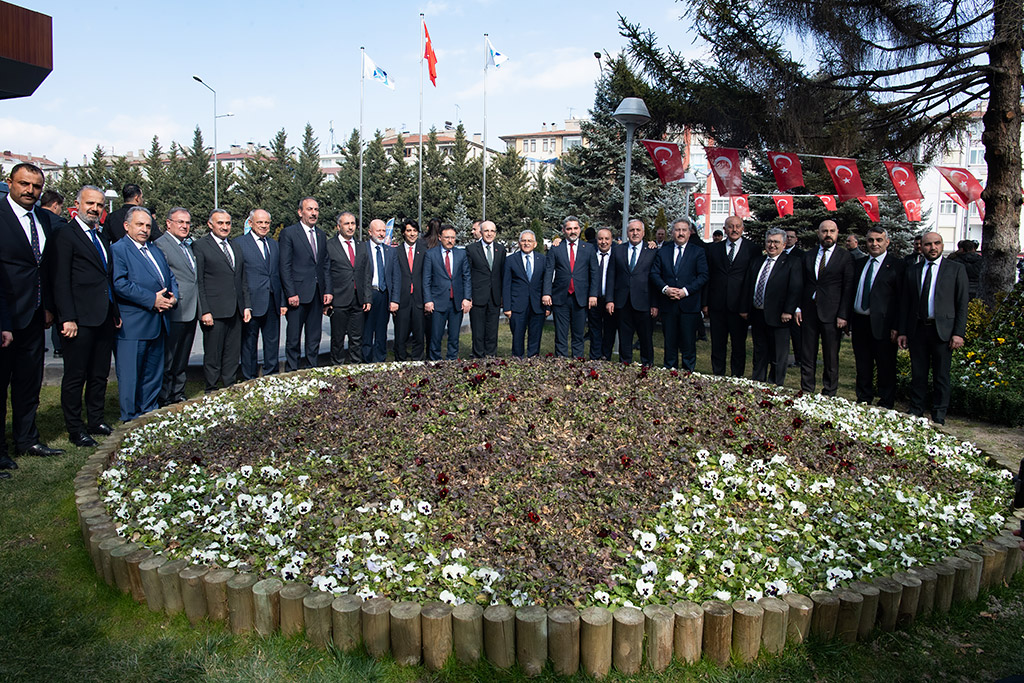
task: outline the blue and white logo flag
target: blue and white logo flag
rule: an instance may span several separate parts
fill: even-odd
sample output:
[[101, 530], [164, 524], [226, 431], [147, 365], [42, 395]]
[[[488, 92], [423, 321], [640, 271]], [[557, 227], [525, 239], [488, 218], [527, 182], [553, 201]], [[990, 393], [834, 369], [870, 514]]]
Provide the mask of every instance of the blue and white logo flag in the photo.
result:
[[395, 218], [391, 218], [391, 219], [387, 221], [386, 225], [385, 244], [392, 245], [394, 228]]
[[485, 39], [487, 54], [485, 67], [500, 67], [504, 62], [508, 60], [508, 57], [497, 51], [493, 46], [488, 37]]
[[376, 65], [374, 61], [364, 52], [363, 54], [364, 62], [364, 75], [372, 79], [380, 82], [391, 90], [395, 90], [395, 86], [394, 82], [384, 70]]

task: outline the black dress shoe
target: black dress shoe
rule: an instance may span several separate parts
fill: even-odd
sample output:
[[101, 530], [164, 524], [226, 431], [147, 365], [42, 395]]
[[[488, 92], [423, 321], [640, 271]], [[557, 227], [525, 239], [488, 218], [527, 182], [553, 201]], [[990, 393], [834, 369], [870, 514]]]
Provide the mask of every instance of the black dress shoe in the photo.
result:
[[98, 442], [86, 433], [77, 433], [75, 434], [69, 434], [69, 441], [74, 445], [78, 447], [93, 447], [98, 445]]
[[5, 454], [0, 457], [0, 471], [11, 469], [18, 469], [19, 466], [9, 455]]
[[0, 479], [10, 479], [12, 476], [10, 472], [4, 471], [0, 471]]
[[113, 434], [113, 428], [105, 423], [101, 423], [94, 426], [89, 427], [88, 432], [89, 434], [98, 435], [102, 435], [107, 436]]
[[30, 447], [21, 451], [21, 454], [42, 457], [47, 457], [56, 456], [64, 454], [64, 450], [49, 447], [41, 443], [38, 443]]

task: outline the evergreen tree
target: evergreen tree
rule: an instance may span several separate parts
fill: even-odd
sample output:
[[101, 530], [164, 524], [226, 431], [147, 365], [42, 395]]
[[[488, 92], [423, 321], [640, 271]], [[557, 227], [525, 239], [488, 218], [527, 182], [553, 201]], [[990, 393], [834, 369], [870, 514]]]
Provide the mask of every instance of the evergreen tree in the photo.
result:
[[[246, 215], [252, 210], [258, 208], [264, 208], [269, 198], [271, 184], [270, 161], [260, 150], [254, 156], [243, 160], [241, 171], [234, 175], [234, 183], [232, 190], [235, 204], [243, 209]], [[273, 220], [280, 217], [271, 214]]]
[[[204, 227], [213, 206], [213, 190], [212, 173], [210, 167], [211, 155], [206, 152], [200, 127], [197, 125], [194, 131], [192, 147], [183, 150], [181, 172], [181, 190], [183, 198], [191, 203], [193, 216], [193, 228], [200, 221]], [[221, 175], [218, 171], [218, 184]]]
[[384, 193], [385, 197], [380, 209], [382, 213], [373, 217], [385, 220], [413, 216], [417, 214], [418, 187], [417, 168], [407, 163], [405, 155], [405, 140], [400, 132], [390, 151], [388, 168], [386, 173]]
[[[362, 215], [363, 225], [358, 226], [358, 237], [362, 239], [364, 228], [375, 218], [382, 218], [387, 208], [388, 199], [386, 190], [389, 164], [389, 157], [383, 146], [383, 136], [379, 129], [364, 150], [363, 189], [363, 208]], [[353, 206], [351, 211], [356, 214], [358, 219], [358, 206]], [[349, 209], [339, 209], [338, 213], [343, 210]]]
[[304, 130], [303, 140], [298, 153], [298, 158], [295, 164], [294, 173], [292, 203], [297, 207], [300, 199], [309, 196], [315, 197], [321, 202], [320, 187], [324, 179], [320, 164], [318, 140], [314, 137], [311, 125], [307, 123]]
[[514, 147], [509, 147], [505, 153], [498, 156], [496, 161], [491, 167], [492, 172], [488, 176], [488, 186], [493, 175], [495, 179], [495, 193], [488, 193], [488, 219], [494, 222], [498, 228], [498, 234], [506, 238], [517, 236], [532, 216], [535, 203], [529, 187], [529, 176], [523, 165], [523, 160]]
[[163, 158], [163, 153], [158, 136], [154, 135], [151, 142], [151, 146], [145, 158], [145, 180], [141, 183], [146, 203], [154, 209], [156, 219], [163, 220], [168, 210], [173, 206], [170, 201], [167, 169]]
[[192, 223], [193, 233], [198, 231], [199, 235], [205, 234], [206, 228], [207, 215], [202, 215], [195, 205], [196, 198], [186, 190], [184, 179], [185, 175], [185, 163], [183, 157], [183, 152], [177, 142], [172, 142], [168, 155], [165, 180], [165, 194], [168, 207], [179, 206], [187, 208], [192, 216]]
[[[469, 155], [470, 147], [466, 135], [464, 126], [460, 123], [456, 129], [454, 143], [451, 149], [451, 154], [446, 167], [446, 178], [450, 197], [454, 199], [461, 198], [468, 215], [475, 216], [480, 215], [482, 171], [478, 164], [474, 165]], [[454, 203], [442, 203], [440, 215], [443, 217], [454, 211]]]
[[[143, 174], [138, 166], [131, 165], [125, 156], [121, 155], [114, 158], [111, 167], [108, 171], [108, 176], [112, 189], [120, 193], [126, 184], [135, 184], [142, 187], [144, 182]], [[144, 192], [143, 197], [146, 202], [147, 206], [152, 206]]]
[[269, 183], [264, 201], [264, 208], [271, 213], [273, 222], [278, 227], [290, 225], [297, 221], [297, 198], [293, 199], [294, 175], [294, 161], [292, 155], [292, 150], [287, 143], [287, 135], [282, 127], [270, 142], [271, 156], [269, 163]]
[[[48, 179], [48, 184], [52, 185], [54, 189], [63, 195], [66, 209], [71, 207], [77, 198], [77, 193], [81, 186], [78, 180], [78, 176], [70, 168], [67, 159], [65, 159], [58, 174], [52, 174]], [[55, 180], [52, 175], [58, 175]], [[5, 177], [2, 173], [0, 176]]]
[[[423, 151], [423, 193], [422, 204], [424, 222], [431, 217], [444, 215], [451, 203], [450, 195], [448, 190], [445, 169], [445, 159], [438, 148], [437, 130], [432, 127], [424, 144]], [[418, 176], [415, 181], [416, 189], [413, 194], [418, 193]], [[416, 216], [414, 211], [410, 216]], [[415, 173], [419, 174], [416, 168]]]
[[455, 227], [457, 236], [458, 243], [463, 245], [468, 244], [473, 241], [472, 228], [473, 219], [469, 216], [467, 207], [461, 196], [457, 196], [448, 221]]
[[103, 190], [110, 189], [108, 178], [107, 166], [102, 149], [98, 144], [93, 151], [92, 158], [89, 165], [80, 168], [78, 172], [78, 183], [80, 187], [86, 185], [92, 185], [98, 187]]
[[358, 129], [354, 128], [347, 143], [336, 145], [335, 151], [343, 155], [337, 172], [332, 179], [326, 180], [321, 187], [321, 191], [328, 216], [325, 220], [323, 228], [327, 229], [327, 224], [336, 223], [337, 214], [343, 211], [351, 211], [358, 216], [359, 170], [359, 151], [360, 141]]

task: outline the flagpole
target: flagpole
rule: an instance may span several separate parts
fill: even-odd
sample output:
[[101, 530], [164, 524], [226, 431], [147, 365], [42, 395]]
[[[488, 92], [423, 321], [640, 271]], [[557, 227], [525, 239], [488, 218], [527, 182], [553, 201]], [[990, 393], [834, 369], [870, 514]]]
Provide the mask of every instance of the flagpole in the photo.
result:
[[359, 219], [360, 241], [362, 238], [363, 216], [363, 130], [364, 94], [365, 66], [365, 48], [361, 46], [360, 97], [360, 113], [359, 136], [359, 203], [358, 207], [359, 215]]
[[423, 74], [425, 42], [425, 23], [424, 14], [420, 12], [421, 28], [420, 56], [421, 56], [419, 107], [419, 143], [418, 164], [419, 168], [418, 173], [418, 221], [422, 230], [423, 220], [422, 210], [423, 188], [423, 81]]
[[488, 63], [487, 45], [488, 39], [488, 33], [484, 33], [484, 52], [485, 59], [483, 89], [483, 148], [482, 152], [483, 186], [481, 220], [486, 220], [486, 206], [487, 188], [486, 184], [487, 176], [487, 91], [486, 87], [487, 83]]

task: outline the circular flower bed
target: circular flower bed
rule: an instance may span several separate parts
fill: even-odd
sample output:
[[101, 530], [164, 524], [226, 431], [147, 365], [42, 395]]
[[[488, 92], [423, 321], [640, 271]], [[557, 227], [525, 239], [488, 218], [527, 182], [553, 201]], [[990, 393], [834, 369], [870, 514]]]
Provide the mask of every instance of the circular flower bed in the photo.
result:
[[926, 421], [841, 400], [796, 394], [752, 382], [597, 362], [533, 359], [321, 369], [247, 383], [158, 416], [127, 435], [101, 479], [101, 494], [125, 535], [173, 557], [308, 582], [319, 590], [425, 601], [600, 605], [757, 597], [829, 587], [936, 561], [955, 547], [997, 533], [1004, 521], [1010, 474], [985, 465], [978, 449], [928, 428]]

